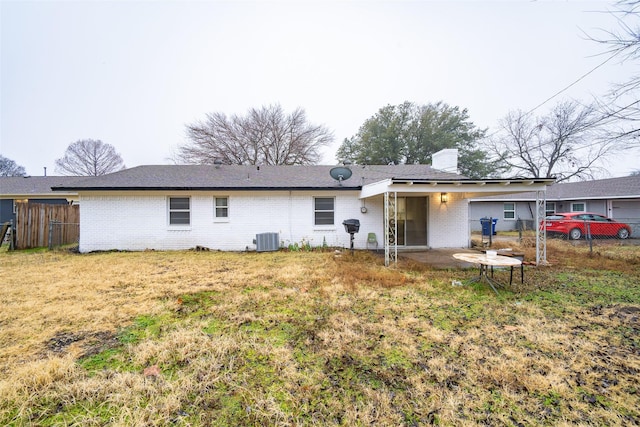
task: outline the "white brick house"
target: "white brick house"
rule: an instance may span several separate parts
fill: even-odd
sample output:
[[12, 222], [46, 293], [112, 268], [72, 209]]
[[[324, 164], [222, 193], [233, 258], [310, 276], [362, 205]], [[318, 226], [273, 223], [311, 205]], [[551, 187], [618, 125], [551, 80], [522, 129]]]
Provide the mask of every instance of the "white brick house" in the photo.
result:
[[365, 249], [368, 233], [375, 233], [381, 249], [467, 247], [469, 243], [469, 198], [483, 194], [508, 193], [527, 190], [543, 191], [551, 181], [543, 179], [491, 180], [470, 180], [452, 172], [444, 172], [425, 165], [351, 166], [352, 176], [340, 182], [330, 176], [331, 166], [315, 166], [163, 165], [159, 166], [141, 166], [76, 182], [72, 185], [53, 187], [54, 191], [75, 191], [79, 194], [81, 214], [80, 252], [104, 250], [177, 250], [202, 246], [212, 249], [234, 251], [255, 250], [256, 235], [264, 233], [276, 233], [281, 246], [306, 243], [316, 246], [350, 247], [350, 237], [341, 222], [348, 219], [359, 219], [361, 229], [354, 236], [354, 248]]

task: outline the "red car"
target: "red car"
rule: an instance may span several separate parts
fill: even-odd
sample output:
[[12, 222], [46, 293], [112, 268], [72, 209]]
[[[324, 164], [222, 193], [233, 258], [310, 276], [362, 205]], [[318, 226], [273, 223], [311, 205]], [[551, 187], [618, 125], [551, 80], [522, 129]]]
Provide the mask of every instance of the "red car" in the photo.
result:
[[584, 212], [571, 212], [567, 213], [558, 213], [545, 217], [547, 234], [559, 234], [566, 235], [569, 239], [577, 240], [587, 233], [587, 226], [590, 227], [591, 236], [603, 236], [616, 237], [621, 239], [625, 239], [629, 237], [631, 233], [631, 229], [628, 224], [621, 223], [599, 214]]

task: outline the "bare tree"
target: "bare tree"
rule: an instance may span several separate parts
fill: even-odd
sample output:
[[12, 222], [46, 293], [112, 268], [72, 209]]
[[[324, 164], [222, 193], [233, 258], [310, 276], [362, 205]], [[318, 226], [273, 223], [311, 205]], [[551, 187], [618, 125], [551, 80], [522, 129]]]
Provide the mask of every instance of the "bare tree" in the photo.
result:
[[0, 176], [26, 176], [25, 167], [18, 165], [15, 161], [0, 155]]
[[584, 106], [574, 101], [560, 102], [546, 116], [538, 117], [519, 111], [510, 112], [501, 122], [501, 130], [488, 141], [488, 148], [507, 166], [509, 171], [518, 175], [530, 177], [556, 178], [558, 182], [570, 180], [593, 178], [594, 173], [600, 169], [598, 164], [618, 148], [615, 140], [605, 138], [600, 130], [604, 120], [592, 106]]
[[[627, 144], [638, 145], [640, 141], [640, 102], [638, 95], [640, 88], [640, 74], [635, 73], [628, 81], [614, 84], [611, 91], [599, 103], [599, 108], [615, 127], [611, 127], [611, 137], [625, 140]], [[608, 12], [616, 17], [618, 24], [618, 28], [614, 30], [601, 30], [602, 35], [598, 37], [589, 37], [589, 39], [600, 44], [605, 48], [603, 55], [607, 55], [606, 62], [614, 58], [622, 62], [640, 60], [640, 0], [622, 0], [615, 3], [614, 9]]]
[[216, 161], [232, 164], [260, 164], [275, 165], [316, 164], [320, 159], [320, 149], [333, 141], [333, 134], [325, 126], [309, 124], [303, 109], [298, 108], [293, 113], [286, 115], [279, 104], [257, 109], [250, 109], [245, 117], [234, 115], [229, 118], [223, 113], [218, 112], [205, 115], [207, 119], [187, 125], [187, 136], [190, 141], [179, 147], [175, 160], [190, 164], [212, 164]]
[[99, 140], [86, 139], [77, 141], [69, 145], [63, 157], [55, 161], [56, 167], [56, 171], [64, 175], [81, 176], [98, 176], [117, 171], [126, 168], [120, 155], [116, 152], [114, 147]]

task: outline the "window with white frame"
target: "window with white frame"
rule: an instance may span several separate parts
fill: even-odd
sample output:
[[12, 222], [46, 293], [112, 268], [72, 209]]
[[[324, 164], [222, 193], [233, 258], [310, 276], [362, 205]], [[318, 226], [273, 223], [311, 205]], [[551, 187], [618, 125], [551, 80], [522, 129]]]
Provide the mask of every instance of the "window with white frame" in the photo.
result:
[[516, 214], [515, 203], [504, 203], [503, 206], [503, 219], [508, 220], [514, 219], [516, 218]]
[[190, 225], [190, 197], [169, 197], [168, 201], [169, 219], [169, 225]]
[[314, 197], [314, 225], [334, 225], [334, 211], [335, 199], [331, 197]]
[[586, 206], [584, 202], [572, 202], [571, 205], [571, 212], [585, 212], [586, 210]]
[[546, 202], [545, 209], [545, 216], [550, 216], [555, 214], [556, 212], [556, 206], [555, 202]]
[[214, 200], [214, 219], [218, 221], [223, 221], [228, 220], [229, 216], [229, 197], [214, 197], [213, 202]]

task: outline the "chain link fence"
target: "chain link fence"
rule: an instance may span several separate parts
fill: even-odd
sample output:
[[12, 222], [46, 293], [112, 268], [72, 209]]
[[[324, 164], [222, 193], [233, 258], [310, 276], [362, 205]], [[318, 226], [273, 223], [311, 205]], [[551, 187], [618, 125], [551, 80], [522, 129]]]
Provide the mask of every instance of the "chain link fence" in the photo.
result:
[[[589, 220], [584, 218], [568, 220], [551, 215], [544, 219], [547, 227], [546, 234], [547, 242], [562, 241], [575, 245], [585, 245], [589, 247], [591, 252], [595, 248], [608, 245], [631, 246], [640, 246], [640, 218], [619, 218], [614, 221], [600, 215], [591, 215]], [[504, 247], [510, 244], [517, 245], [530, 245], [535, 243], [535, 220], [525, 220], [507, 221], [491, 218], [483, 218], [470, 220], [471, 240], [472, 245], [478, 247]]]
[[599, 220], [591, 220], [571, 221], [566, 229], [559, 231], [552, 221], [552, 226], [547, 229], [547, 239], [562, 239], [578, 245], [583, 244], [588, 246], [591, 253], [596, 248], [612, 245], [636, 246], [640, 245], [640, 219], [636, 218], [615, 220], [615, 222]]

